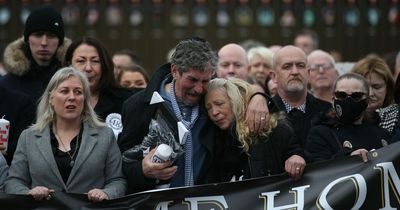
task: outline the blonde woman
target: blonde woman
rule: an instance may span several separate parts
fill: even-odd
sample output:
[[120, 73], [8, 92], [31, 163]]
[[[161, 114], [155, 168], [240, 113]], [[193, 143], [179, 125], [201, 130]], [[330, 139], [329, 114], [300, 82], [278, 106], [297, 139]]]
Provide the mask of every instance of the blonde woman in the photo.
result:
[[304, 165], [289, 164], [286, 160], [299, 151], [299, 146], [293, 144], [295, 137], [292, 129], [289, 125], [285, 123], [284, 117], [280, 114], [276, 113], [271, 116], [269, 123], [269, 129], [259, 134], [251, 134], [245, 119], [245, 115], [248, 103], [254, 94], [250, 85], [242, 80], [232, 78], [228, 79], [216, 78], [209, 83], [205, 100], [206, 108], [210, 118], [221, 130], [217, 143], [217, 154], [224, 153], [226, 158], [217, 160], [217, 164], [222, 181], [227, 181], [232, 176], [244, 176], [244, 178], [249, 178], [272, 175], [286, 172], [295, 179], [299, 179], [304, 169]]
[[10, 194], [31, 194], [36, 200], [51, 199], [51, 192], [87, 193], [88, 199], [95, 202], [119, 197], [125, 194], [126, 182], [123, 176], [121, 166], [121, 156], [112, 130], [98, 120], [90, 104], [90, 93], [88, 81], [83, 74], [71, 67], [58, 70], [50, 81], [41, 99], [38, 107], [36, 124], [21, 133], [9, 172], [9, 176], [6, 182], [5, 191]]

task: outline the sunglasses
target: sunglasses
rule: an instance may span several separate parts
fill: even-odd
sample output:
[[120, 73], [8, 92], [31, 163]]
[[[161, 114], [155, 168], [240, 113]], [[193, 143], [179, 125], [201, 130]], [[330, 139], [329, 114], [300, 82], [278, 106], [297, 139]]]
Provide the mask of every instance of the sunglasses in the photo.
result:
[[345, 93], [347, 92], [341, 91], [336, 91], [335, 93], [334, 91], [335, 98], [339, 100], [344, 100], [349, 97], [354, 101], [358, 102], [364, 99], [367, 94], [362, 92], [354, 92], [350, 94]]

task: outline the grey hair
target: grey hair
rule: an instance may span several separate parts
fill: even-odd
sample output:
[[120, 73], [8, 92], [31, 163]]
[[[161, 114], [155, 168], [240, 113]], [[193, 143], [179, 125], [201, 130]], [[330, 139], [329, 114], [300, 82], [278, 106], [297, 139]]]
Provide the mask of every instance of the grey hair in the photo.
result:
[[179, 42], [177, 46], [175, 47], [175, 51], [172, 55], [171, 59], [171, 63], [176, 65], [179, 72], [181, 74], [191, 69], [199, 70], [200, 71], [204, 71], [210, 68], [215, 73], [217, 66], [217, 58], [216, 54], [212, 49], [210, 45], [207, 41], [200, 38], [188, 38], [190, 39], [185, 39]]
[[83, 86], [84, 102], [83, 113], [82, 111], [81, 118], [82, 122], [86, 122], [94, 127], [103, 127], [106, 125], [101, 122], [90, 104], [90, 94], [89, 83], [86, 76], [84, 74], [72, 67], [66, 67], [57, 71], [51, 79], [46, 88], [43, 94], [40, 99], [37, 110], [37, 122], [31, 127], [36, 130], [42, 131], [48, 126], [56, 120], [54, 108], [50, 105], [50, 97], [52, 93], [60, 84], [66, 80], [71, 77], [77, 77], [81, 82]]
[[269, 49], [265, 47], [261, 46], [256, 47], [252, 48], [248, 51], [247, 56], [248, 62], [249, 62], [257, 55], [259, 55], [262, 59], [266, 61], [269, 66], [272, 67], [273, 52]]
[[310, 58], [316, 55], [322, 55], [329, 59], [330, 64], [335, 65], [335, 60], [332, 55], [325, 51], [318, 49], [319, 50], [315, 50], [310, 53], [307, 57], [307, 62], [308, 62]]

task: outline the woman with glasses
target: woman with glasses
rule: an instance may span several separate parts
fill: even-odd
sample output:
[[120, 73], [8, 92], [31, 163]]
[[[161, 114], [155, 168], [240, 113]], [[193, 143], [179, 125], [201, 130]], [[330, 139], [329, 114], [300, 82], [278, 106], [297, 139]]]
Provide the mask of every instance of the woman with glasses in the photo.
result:
[[338, 77], [334, 84], [334, 88], [333, 105], [334, 111], [321, 118], [317, 124], [311, 129], [307, 140], [306, 151], [312, 161], [316, 161], [327, 160], [349, 155], [361, 155], [365, 162], [367, 159], [366, 153], [371, 150], [379, 148], [386, 145], [390, 142], [390, 134], [384, 129], [374, 124], [366, 122], [364, 120], [369, 99], [369, 85], [365, 78], [360, 75], [352, 73], [347, 73]]

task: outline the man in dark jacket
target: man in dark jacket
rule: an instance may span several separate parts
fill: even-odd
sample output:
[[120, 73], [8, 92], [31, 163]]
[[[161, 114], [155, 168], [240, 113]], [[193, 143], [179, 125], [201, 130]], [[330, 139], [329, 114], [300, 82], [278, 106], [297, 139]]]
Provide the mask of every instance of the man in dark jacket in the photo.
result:
[[50, 79], [61, 66], [62, 60], [64, 58], [65, 52], [70, 42], [69, 40], [64, 38], [63, 21], [61, 15], [50, 6], [44, 6], [32, 12], [28, 17], [25, 24], [24, 36], [9, 44], [6, 48], [4, 54], [4, 64], [7, 74], [0, 79], [0, 85], [21, 92], [30, 96], [35, 104], [42, 94]]
[[[298, 155], [305, 158], [304, 152], [307, 136], [312, 124], [312, 119], [320, 113], [328, 110], [333, 106], [329, 103], [318, 99], [309, 94], [307, 90], [307, 85], [309, 77], [309, 72], [307, 69], [307, 58], [305, 53], [301, 49], [294, 46], [285, 46], [276, 52], [273, 60], [274, 78], [277, 83], [277, 95], [273, 97], [273, 101], [278, 109], [287, 113], [289, 121], [290, 121], [302, 150], [298, 151]], [[301, 168], [296, 168], [296, 170], [304, 170]]]
[[[0, 86], [0, 118], [4, 118], [10, 122], [10, 125], [8, 139], [8, 144], [6, 154], [4, 155], [7, 161], [8, 165], [10, 165], [12, 160], [13, 155], [15, 151], [20, 133], [31, 124], [32, 124], [34, 116], [35, 111], [33, 103], [28, 95], [15, 91]], [[0, 151], [4, 149], [4, 145], [0, 145]]]
[[13, 152], [20, 134], [26, 127], [30, 125], [35, 117], [36, 104], [43, 93], [50, 79], [60, 67], [70, 40], [64, 38], [63, 21], [60, 14], [49, 6], [44, 6], [32, 12], [26, 20], [24, 32], [24, 36], [9, 44], [6, 48], [4, 54], [4, 66], [7, 74], [0, 78], [0, 85], [1, 89], [13, 90], [11, 94], [2, 91], [2, 95], [6, 95], [7, 99], [1, 105], [0, 114], [4, 115], [10, 122], [10, 129], [9, 150], [6, 158], [9, 164], [11, 161]]
[[[216, 138], [216, 127], [208, 117], [204, 105], [204, 95], [209, 81], [216, 70], [217, 58], [207, 41], [197, 38], [193, 38], [180, 41], [173, 55], [171, 64], [165, 64], [154, 73], [146, 89], [142, 90], [124, 102], [122, 113], [123, 130], [119, 137], [118, 143], [123, 154], [123, 171], [128, 182], [128, 193], [152, 189], [164, 181], [170, 182], [170, 187], [187, 186], [218, 182], [214, 161], [219, 156], [215, 152], [215, 141], [220, 140]], [[170, 162], [162, 163], [154, 163], [150, 160], [156, 149], [151, 150], [145, 157], [140, 157], [135, 161], [127, 161], [126, 151], [135, 146], [140, 145], [149, 131], [149, 125], [157, 110], [154, 106], [149, 105], [154, 91], [159, 92], [169, 110], [179, 121], [183, 122], [189, 133], [185, 138], [184, 154], [175, 161], [176, 165], [172, 167]], [[256, 127], [260, 127], [261, 119], [266, 117], [267, 109], [260, 112], [254, 112], [249, 115]], [[253, 97], [252, 101], [260, 99]]]
[[[123, 129], [118, 142], [122, 153], [135, 145], [140, 144], [149, 131], [149, 124], [156, 111], [155, 107], [149, 105], [151, 99], [154, 91], [157, 91], [163, 98], [170, 112], [174, 114], [178, 120], [182, 121], [191, 133], [186, 137], [184, 146], [185, 154], [178, 158], [175, 166], [171, 166], [169, 162], [163, 163], [152, 163], [151, 158], [156, 149], [152, 149], [144, 158], [132, 163], [123, 162], [123, 171], [128, 181], [128, 192], [134, 192], [152, 189], [156, 186], [159, 180], [170, 180], [171, 187], [184, 186], [189, 186], [204, 183], [213, 182], [212, 169], [212, 163], [214, 152], [214, 136], [212, 131], [213, 123], [207, 118], [207, 113], [204, 107], [203, 98], [208, 83], [216, 69], [217, 57], [207, 42], [196, 38], [182, 40], [177, 46], [175, 52], [172, 57], [172, 64], [166, 64], [156, 71], [152, 77], [146, 89], [130, 97], [124, 104], [122, 113]], [[188, 153], [193, 155], [188, 156]]]

